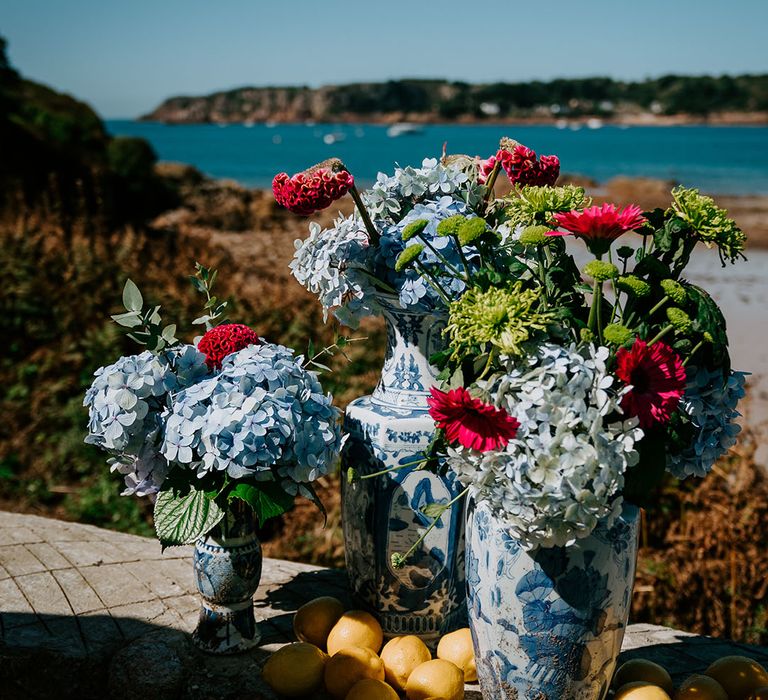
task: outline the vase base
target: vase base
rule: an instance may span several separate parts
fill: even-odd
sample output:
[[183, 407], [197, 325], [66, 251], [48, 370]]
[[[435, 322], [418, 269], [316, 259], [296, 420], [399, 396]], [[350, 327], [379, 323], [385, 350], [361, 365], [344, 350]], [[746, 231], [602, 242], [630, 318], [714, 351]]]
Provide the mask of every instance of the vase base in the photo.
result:
[[193, 634], [193, 642], [198, 649], [213, 654], [234, 654], [246, 651], [258, 645], [261, 637], [256, 624], [252, 601], [231, 607], [204, 603], [201, 608], [198, 624]]

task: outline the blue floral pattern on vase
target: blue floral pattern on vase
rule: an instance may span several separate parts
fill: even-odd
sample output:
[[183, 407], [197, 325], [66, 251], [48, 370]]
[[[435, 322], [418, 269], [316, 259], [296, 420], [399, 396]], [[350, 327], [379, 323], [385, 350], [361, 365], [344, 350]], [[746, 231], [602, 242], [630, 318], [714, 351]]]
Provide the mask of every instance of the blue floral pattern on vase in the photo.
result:
[[636, 565], [639, 511], [625, 503], [622, 514], [612, 527], [602, 524], [588, 537], [570, 546], [525, 550], [508, 532], [484, 503], [469, 503], [467, 526], [467, 600], [480, 684], [484, 695], [495, 700], [602, 700], [606, 697], [627, 624]]
[[348, 577], [357, 603], [377, 615], [386, 635], [415, 634], [429, 640], [466, 624], [464, 565], [464, 518], [462, 502], [449, 509], [402, 569], [393, 569], [390, 556], [396, 552], [405, 553], [432, 521], [420, 511], [428, 502], [448, 502], [461, 492], [461, 486], [451, 473], [439, 476], [413, 468], [423, 454], [434, 436], [434, 423], [428, 413], [429, 388], [435, 384], [436, 370], [427, 362], [430, 355], [443, 347], [442, 332], [446, 322], [443, 317], [401, 309], [396, 299], [380, 298], [388, 328], [388, 344], [382, 376], [373, 394], [353, 401], [346, 411], [345, 430], [349, 436], [342, 453], [343, 474], [351, 466], [359, 476], [399, 465], [406, 465], [388, 474], [342, 486], [342, 516]]
[[260, 581], [262, 566], [262, 556], [260, 544], [256, 536], [256, 526], [253, 514], [248, 507], [233, 501], [223, 521], [207, 535], [197, 541], [194, 552], [193, 563], [196, 585], [203, 600], [198, 625], [193, 635], [194, 643], [204, 651], [219, 654], [237, 653], [256, 646], [260, 640], [255, 618], [252, 599]]

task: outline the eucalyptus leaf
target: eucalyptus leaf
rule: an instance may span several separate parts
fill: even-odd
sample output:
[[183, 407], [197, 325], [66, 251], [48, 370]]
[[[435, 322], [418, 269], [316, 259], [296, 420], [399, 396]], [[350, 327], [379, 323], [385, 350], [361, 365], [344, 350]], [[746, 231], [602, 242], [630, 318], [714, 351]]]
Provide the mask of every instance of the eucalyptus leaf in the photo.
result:
[[123, 304], [127, 311], [141, 311], [143, 304], [143, 298], [140, 291], [135, 283], [129, 278], [126, 281], [123, 291], [122, 298]]
[[132, 328], [142, 325], [140, 314], [135, 311], [130, 311], [128, 312], [111, 316], [112, 320], [123, 327]]
[[157, 497], [154, 509], [154, 522], [157, 535], [163, 548], [171, 546], [177, 546], [191, 543], [206, 534], [221, 521], [224, 516], [224, 511], [202, 491], [192, 491], [181, 497], [176, 496], [170, 491], [161, 491]]

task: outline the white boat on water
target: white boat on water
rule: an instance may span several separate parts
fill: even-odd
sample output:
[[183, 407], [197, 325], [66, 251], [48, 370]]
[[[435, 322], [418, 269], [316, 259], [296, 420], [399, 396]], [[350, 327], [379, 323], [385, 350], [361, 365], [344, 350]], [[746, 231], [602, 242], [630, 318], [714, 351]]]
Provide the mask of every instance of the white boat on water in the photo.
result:
[[386, 132], [389, 137], [393, 138], [405, 135], [416, 135], [422, 132], [423, 128], [418, 125], [410, 123], [395, 123], [388, 128]]
[[598, 129], [602, 128], [604, 124], [602, 120], [598, 118], [591, 118], [587, 120], [586, 125], [588, 129]]
[[333, 132], [324, 134], [322, 138], [323, 142], [327, 145], [332, 145], [336, 143], [342, 142], [346, 140], [346, 134], [342, 132]]

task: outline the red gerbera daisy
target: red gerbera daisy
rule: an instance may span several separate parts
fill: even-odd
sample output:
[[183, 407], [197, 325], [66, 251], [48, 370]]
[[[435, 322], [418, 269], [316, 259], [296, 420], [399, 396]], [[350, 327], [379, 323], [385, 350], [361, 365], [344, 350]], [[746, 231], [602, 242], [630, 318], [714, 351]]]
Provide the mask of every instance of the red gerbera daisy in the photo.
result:
[[276, 202], [294, 213], [307, 216], [326, 208], [346, 194], [354, 185], [354, 178], [339, 159], [334, 158], [316, 165], [304, 171], [291, 176], [283, 172], [274, 177], [272, 187]]
[[505, 411], [472, 397], [463, 386], [445, 393], [437, 388], [431, 388], [432, 397], [428, 399], [430, 408], [429, 413], [436, 423], [437, 427], [443, 429], [449, 442], [453, 443], [457, 442], [465, 447], [483, 452], [506, 446], [510, 440], [515, 438], [520, 423]]
[[206, 363], [210, 369], [220, 369], [223, 359], [228, 355], [251, 345], [260, 344], [260, 340], [258, 334], [250, 328], [242, 324], [222, 324], [209, 330], [203, 335], [198, 344], [198, 348], [206, 357]]
[[632, 389], [622, 398], [622, 408], [628, 416], [637, 416], [641, 427], [646, 429], [669, 421], [684, 392], [686, 384], [686, 372], [681, 358], [665, 343], [658, 341], [650, 346], [638, 337], [630, 349], [620, 348], [617, 353], [617, 377]]
[[554, 218], [565, 231], [551, 231], [546, 235], [557, 236], [572, 234], [584, 239], [592, 252], [597, 255], [601, 255], [608, 250], [612, 242], [625, 233], [642, 227], [647, 221], [642, 214], [642, 210], [637, 205], [629, 205], [622, 209], [613, 204], [606, 203], [601, 206], [596, 205], [580, 211], [574, 211], [554, 214]]
[[560, 168], [560, 162], [558, 156], [543, 156], [538, 160], [535, 152], [521, 144], [516, 143], [501, 149], [493, 156], [480, 163], [479, 181], [484, 184], [498, 161], [512, 184], [529, 185], [554, 185], [559, 176]]

